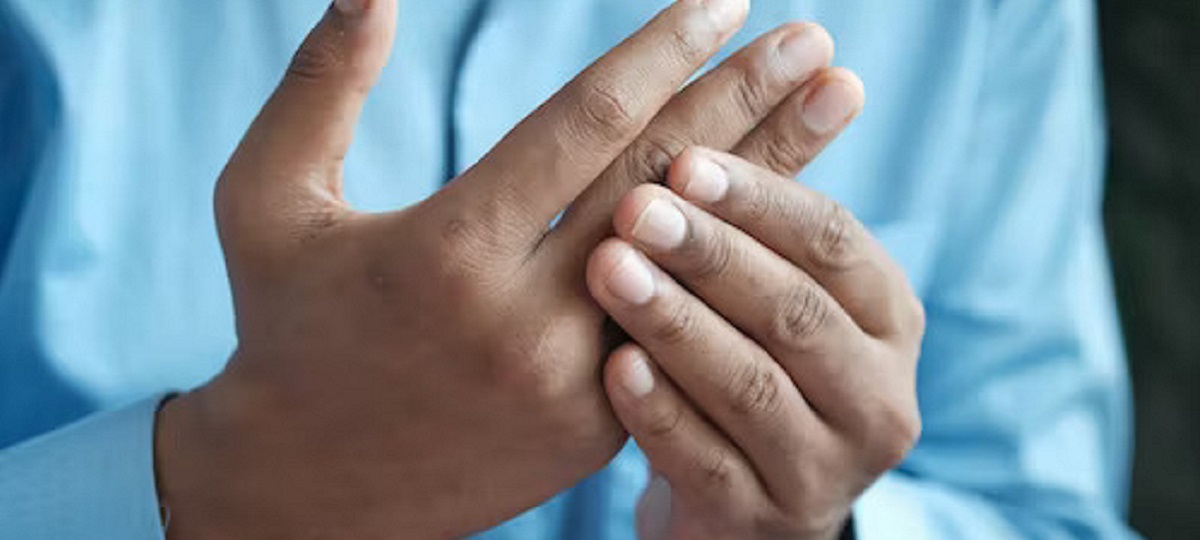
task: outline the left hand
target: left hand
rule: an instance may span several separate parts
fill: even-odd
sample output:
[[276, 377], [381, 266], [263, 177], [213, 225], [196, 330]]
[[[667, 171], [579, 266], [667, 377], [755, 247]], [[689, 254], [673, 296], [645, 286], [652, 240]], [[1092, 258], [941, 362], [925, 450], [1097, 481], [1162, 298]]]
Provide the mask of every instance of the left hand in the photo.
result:
[[669, 174], [670, 190], [653, 184], [638, 187], [619, 203], [613, 219], [617, 236], [598, 247], [589, 262], [588, 283], [593, 296], [635, 342], [614, 351], [606, 367], [606, 388], [617, 416], [648, 457], [657, 480], [643, 497], [638, 526], [643, 538], [835, 538], [844, 526], [853, 502], [872, 482], [903, 459], [919, 437], [920, 421], [915, 388], [917, 358], [924, 329], [924, 312], [901, 269], [858, 221], [837, 204], [786, 177], [729, 154], [693, 148], [674, 161]]

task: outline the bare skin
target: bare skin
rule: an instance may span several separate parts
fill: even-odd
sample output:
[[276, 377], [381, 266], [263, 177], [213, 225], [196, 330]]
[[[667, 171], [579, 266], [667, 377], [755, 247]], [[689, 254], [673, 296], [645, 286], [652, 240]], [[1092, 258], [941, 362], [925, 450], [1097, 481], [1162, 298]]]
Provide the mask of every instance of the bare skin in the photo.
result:
[[[160, 499], [170, 510], [169, 538], [450, 537], [485, 529], [530, 508], [602, 467], [640, 425], [633, 416], [615, 417], [600, 375], [607, 355], [603, 311], [584, 280], [588, 256], [612, 230], [613, 208], [633, 186], [657, 180], [683, 149], [697, 145], [726, 150], [784, 174], [819, 149], [795, 127], [810, 94], [853, 77], [828, 68], [833, 46], [827, 34], [815, 25], [790, 24], [768, 33], [705, 76], [679, 90], [737, 29], [746, 16], [746, 0], [679, 0], [584, 72], [509, 133], [489, 154], [445, 189], [414, 207], [383, 214], [358, 213], [342, 200], [342, 163], [364, 100], [386, 62], [395, 30], [396, 0], [338, 1], [302, 46], [281, 85], [257, 118], [219, 180], [215, 207], [235, 301], [239, 346], [226, 369], [209, 384], [168, 402], [159, 414], [156, 448]], [[620, 311], [612, 315], [657, 356], [666, 354]], [[844, 122], [820, 137], [828, 141]]]
[[915, 384], [916, 364], [924, 328], [924, 313], [898, 265], [847, 211], [803, 186], [728, 153], [694, 148], [679, 158], [672, 168], [668, 188], [647, 185], [634, 190], [617, 207], [613, 222], [620, 238], [606, 242], [592, 256], [588, 280], [597, 299], [636, 342], [614, 351], [606, 367], [607, 388], [618, 417], [647, 455], [658, 478], [643, 498], [640, 523], [642, 539], [771, 538], [826, 539], [838, 536], [856, 498], [882, 474], [898, 464], [915, 444], [921, 430]]

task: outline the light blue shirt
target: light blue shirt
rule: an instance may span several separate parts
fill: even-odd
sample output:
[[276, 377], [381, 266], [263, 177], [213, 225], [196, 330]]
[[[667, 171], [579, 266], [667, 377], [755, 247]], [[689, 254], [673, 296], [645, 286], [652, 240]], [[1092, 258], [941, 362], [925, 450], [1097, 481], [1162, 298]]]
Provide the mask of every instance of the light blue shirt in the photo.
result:
[[[868, 491], [854, 509], [860, 538], [1122, 537], [1130, 534], [1122, 523], [1131, 435], [1127, 378], [1115, 319], [1099, 213], [1105, 144], [1092, 3], [1086, 0], [758, 0], [737, 45], [786, 20], [802, 17], [824, 23], [839, 42], [838, 62], [861, 74], [870, 96], [864, 116], [799, 179], [840, 200], [857, 214], [902, 264], [928, 308], [929, 326], [918, 375], [925, 434], [910, 459]], [[154, 480], [152, 440], [154, 409], [163, 392], [198, 385], [220, 370], [235, 345], [230, 297], [211, 210], [213, 181], [282, 72], [293, 50], [326, 6], [325, 0], [0, 0], [0, 449], [0, 538], [162, 538]], [[489, 148], [504, 132], [581, 68], [638, 26], [667, 0], [443, 0], [403, 2], [396, 54], [371, 98], [347, 163], [347, 197], [362, 209], [395, 209], [424, 198]], [[648, 477], [643, 456], [631, 445], [604, 471], [484, 538], [632, 538], [633, 506]]]

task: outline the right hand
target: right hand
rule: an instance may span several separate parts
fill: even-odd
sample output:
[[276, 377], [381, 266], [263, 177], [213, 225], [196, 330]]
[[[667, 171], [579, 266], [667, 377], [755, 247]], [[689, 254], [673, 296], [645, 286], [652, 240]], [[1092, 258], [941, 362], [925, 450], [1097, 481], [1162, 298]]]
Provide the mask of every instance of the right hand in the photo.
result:
[[813, 25], [787, 25], [767, 34], [680, 93], [679, 89], [739, 27], [747, 9], [747, 0], [680, 0], [589, 68], [519, 125], [480, 162], [430, 199], [405, 210], [383, 214], [356, 213], [341, 198], [342, 164], [364, 99], [386, 62], [395, 30], [396, 0], [339, 0], [302, 46], [282, 83], [251, 127], [217, 184], [216, 211], [237, 312], [238, 348], [226, 369], [210, 383], [164, 404], [155, 437], [160, 499], [169, 510], [170, 538], [458, 536], [499, 524], [603, 467], [626, 439], [605, 398], [599, 370], [606, 351], [603, 313], [590, 298], [583, 277], [588, 253], [608, 234], [612, 207], [632, 186], [657, 179], [672, 157], [690, 145], [737, 149], [749, 159], [784, 170], [807, 159], [797, 121], [807, 82], [817, 80], [833, 54], [829, 36]]

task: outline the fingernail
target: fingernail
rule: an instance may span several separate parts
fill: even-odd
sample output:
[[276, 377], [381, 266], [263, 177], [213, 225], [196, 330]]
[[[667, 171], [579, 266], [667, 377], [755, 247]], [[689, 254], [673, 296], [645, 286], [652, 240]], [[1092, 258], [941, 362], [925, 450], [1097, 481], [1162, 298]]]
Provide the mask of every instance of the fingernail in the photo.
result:
[[714, 161], [706, 157], [694, 156], [690, 164], [688, 181], [683, 190], [684, 197], [690, 200], [706, 203], [715, 203], [723, 198], [728, 190], [729, 184], [726, 170]]
[[781, 40], [778, 46], [778, 54], [782, 62], [784, 74], [791, 80], [798, 80], [824, 66], [832, 56], [832, 42], [827, 33], [816, 25], [807, 25]]
[[639, 353], [633, 356], [627, 370], [623, 381], [623, 385], [628, 392], [636, 398], [643, 398], [650, 394], [653, 390], [655, 385], [652, 371], [644, 356]]
[[813, 132], [817, 134], [828, 134], [844, 125], [857, 111], [858, 106], [856, 93], [852, 90], [848, 84], [841, 82], [828, 82], [819, 87], [813, 95], [809, 97], [805, 104], [802, 119], [805, 125]]
[[625, 250], [620, 259], [611, 271], [607, 279], [607, 287], [612, 294], [623, 301], [636, 305], [642, 305], [649, 301], [654, 295], [654, 285], [653, 276], [649, 268], [641, 257], [631, 250]]
[[669, 250], [677, 247], [682, 244], [686, 234], [687, 224], [683, 215], [672, 203], [659, 199], [654, 199], [647, 205], [638, 218], [633, 228], [632, 233], [637, 240], [656, 249]]
[[703, 0], [702, 4], [715, 26], [721, 29], [731, 29], [739, 23], [748, 9], [748, 0]]
[[335, 7], [342, 13], [348, 15], [360, 15], [366, 10], [371, 0], [334, 0]]

